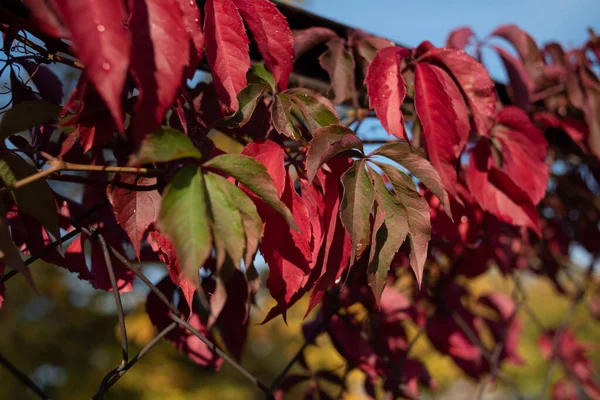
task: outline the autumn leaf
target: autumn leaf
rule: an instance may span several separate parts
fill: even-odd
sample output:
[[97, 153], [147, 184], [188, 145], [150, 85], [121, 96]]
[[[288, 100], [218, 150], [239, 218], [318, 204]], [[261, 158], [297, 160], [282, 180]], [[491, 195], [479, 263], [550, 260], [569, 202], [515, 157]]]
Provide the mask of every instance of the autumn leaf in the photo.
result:
[[129, 163], [131, 165], [140, 165], [150, 163], [162, 163], [184, 158], [202, 159], [202, 155], [189, 138], [184, 133], [169, 127], [163, 126], [160, 130], [147, 136], [142, 142], [137, 154], [131, 156]]
[[307, 152], [306, 161], [307, 175], [309, 182], [312, 181], [317, 171], [323, 164], [336, 155], [342, 152], [353, 149], [359, 149], [362, 153], [363, 146], [362, 141], [355, 135], [353, 131], [341, 124], [337, 124], [320, 128], [313, 132], [313, 139], [311, 140], [309, 149]]
[[55, 119], [59, 114], [61, 107], [44, 101], [34, 100], [30, 100], [13, 105], [13, 107], [3, 114], [0, 123], [0, 139], [5, 139], [11, 135], [39, 125], [45, 122]]
[[408, 140], [404, 126], [404, 118], [401, 111], [401, 106], [406, 96], [406, 84], [401, 73], [401, 65], [404, 58], [409, 56], [410, 52], [406, 49], [394, 46], [395, 47], [387, 47], [379, 51], [369, 66], [365, 81], [368, 91], [370, 108], [374, 109], [385, 130], [389, 133], [399, 138]]
[[162, 195], [162, 201], [157, 223], [159, 229], [173, 242], [182, 271], [195, 285], [199, 283], [199, 271], [210, 254], [212, 247], [212, 238], [208, 214], [206, 192], [202, 174], [198, 166], [187, 166], [179, 171], [172, 181], [165, 189]]
[[336, 36], [326, 42], [327, 49], [319, 58], [319, 62], [322, 68], [326, 70], [329, 76], [331, 84], [330, 89], [334, 95], [333, 104], [340, 104], [347, 100], [351, 100], [356, 97], [355, 80], [355, 64], [353, 54], [346, 48], [344, 40]]

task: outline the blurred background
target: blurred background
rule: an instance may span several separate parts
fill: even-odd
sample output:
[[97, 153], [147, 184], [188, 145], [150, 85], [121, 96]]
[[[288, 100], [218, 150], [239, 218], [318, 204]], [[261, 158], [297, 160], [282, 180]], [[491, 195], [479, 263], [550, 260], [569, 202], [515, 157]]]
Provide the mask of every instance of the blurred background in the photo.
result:
[[[6, 299], [0, 312], [0, 352], [29, 376], [55, 399], [85, 399], [95, 393], [103, 376], [120, 362], [118, 327], [112, 294], [92, 290], [91, 286], [65, 271], [39, 261], [31, 267], [39, 294], [35, 293], [21, 275], [7, 283]], [[442, 47], [449, 32], [459, 26], [468, 25], [482, 38], [501, 24], [514, 23], [530, 33], [539, 44], [556, 40], [567, 48], [580, 45], [588, 39], [587, 27], [600, 31], [600, 2], [596, 0], [575, 0], [568, 2], [555, 0], [453, 1], [440, 0], [401, 2], [394, 0], [306, 0], [287, 2], [319, 15], [393, 40], [411, 47], [426, 39]], [[107, 399], [242, 399], [263, 398], [259, 392], [227, 364], [217, 373], [194, 364], [176, 351], [170, 343], [164, 342], [157, 346], [110, 390]], [[304, 342], [300, 327], [308, 302], [300, 301], [289, 311], [287, 326], [280, 317], [264, 325], [259, 325], [274, 303], [264, 288], [259, 294], [257, 307], [253, 311], [242, 365], [263, 381], [271, 383]], [[478, 389], [477, 383], [465, 378], [449, 357], [438, 354], [422, 336], [411, 354], [423, 360], [440, 387], [436, 393], [424, 393], [425, 398], [448, 399], [473, 398]], [[541, 357], [537, 342], [539, 332], [527, 314], [521, 316], [524, 326], [519, 351], [525, 361], [523, 366], [506, 368], [506, 372], [525, 395], [537, 395], [547, 364]], [[133, 292], [122, 295], [127, 315], [126, 320], [132, 355], [157, 334], [143, 308], [148, 290], [137, 281]], [[558, 325], [570, 303], [558, 294], [548, 281], [531, 277], [525, 287], [531, 306], [545, 326]], [[334, 370], [344, 368], [344, 361], [323, 335], [307, 352], [306, 362], [314, 369]], [[588, 301], [583, 301], [576, 310], [570, 326], [580, 340], [600, 344], [600, 324], [589, 317]], [[493, 289], [508, 293], [513, 289], [510, 283], [492, 269], [488, 274], [468, 282], [475, 294]], [[0, 400], [33, 398], [15, 378], [0, 367]], [[354, 372], [347, 377], [350, 391], [343, 399], [363, 399], [362, 375]], [[505, 81], [504, 71], [496, 55], [484, 53], [486, 64], [495, 80]], [[167, 272], [161, 266], [149, 265], [143, 270], [156, 284]], [[501, 388], [489, 384], [484, 398], [506, 398]], [[70, 93], [76, 78], [59, 69], [65, 81], [65, 93]], [[385, 134], [377, 125], [371, 128], [373, 137]], [[600, 351], [591, 354], [596, 365], [600, 365]], [[561, 372], [555, 367], [553, 379]]]

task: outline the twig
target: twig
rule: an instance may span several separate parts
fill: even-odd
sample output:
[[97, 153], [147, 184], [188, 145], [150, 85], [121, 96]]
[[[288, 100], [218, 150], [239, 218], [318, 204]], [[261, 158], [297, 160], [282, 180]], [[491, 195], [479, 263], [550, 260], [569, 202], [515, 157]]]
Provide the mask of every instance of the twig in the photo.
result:
[[188, 330], [214, 352], [221, 357], [235, 369], [245, 377], [266, 394], [268, 399], [274, 399], [273, 395], [268, 387], [267, 387], [257, 378], [251, 374], [244, 368], [207, 338], [201, 333], [184, 320], [177, 316], [172, 314], [171, 319]]
[[[116, 306], [121, 338], [122, 356], [122, 363], [118, 370], [122, 370], [126, 365], [128, 361], [128, 344], [126, 328], [122, 303], [119, 290], [117, 284], [111, 258], [107, 244], [102, 234], [98, 233], [96, 236], [102, 247], [104, 257], [108, 272], [109, 277], [111, 284]], [[92, 237], [94, 233], [85, 228], [81, 227], [83, 232]]]
[[152, 191], [157, 189], [161, 186], [159, 184], [149, 185], [136, 185], [118, 181], [114, 181], [107, 179], [96, 179], [78, 175], [56, 174], [48, 177], [47, 180], [67, 182], [73, 183], [84, 184], [113, 185], [113, 186], [134, 191]]
[[123, 173], [150, 176], [159, 176], [164, 174], [163, 170], [147, 168], [128, 167], [108, 166], [77, 164], [67, 162], [57, 159], [53, 159], [49, 161], [50, 167], [25, 178], [18, 180], [14, 185], [4, 187], [0, 190], [0, 194], [9, 191], [19, 188], [36, 181], [50, 176], [60, 171], [90, 171], [114, 173]]
[[95, 400], [103, 398], [106, 391], [120, 380], [130, 368], [138, 362], [138, 361], [170, 332], [177, 327], [177, 323], [173, 322], [156, 335], [143, 349], [119, 371], [115, 369], [105, 376], [97, 393], [91, 398]]
[[0, 353], [0, 363], [14, 376], [24, 385], [33, 391], [39, 398], [44, 399], [50, 399], [50, 397], [32, 380], [9, 361]]

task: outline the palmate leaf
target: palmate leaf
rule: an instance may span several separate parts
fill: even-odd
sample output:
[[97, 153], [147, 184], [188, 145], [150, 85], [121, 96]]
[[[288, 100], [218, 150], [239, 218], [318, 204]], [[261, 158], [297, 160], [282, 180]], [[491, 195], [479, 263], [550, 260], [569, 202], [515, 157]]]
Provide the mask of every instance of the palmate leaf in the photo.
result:
[[410, 259], [411, 266], [416, 276], [418, 285], [421, 286], [424, 265], [427, 257], [428, 246], [431, 235], [430, 208], [426, 200], [419, 193], [416, 189], [410, 177], [389, 164], [376, 163], [382, 170], [391, 182], [395, 192], [396, 198], [400, 201], [406, 212], [408, 223], [408, 230], [411, 248]]
[[172, 161], [177, 159], [188, 158], [201, 159], [202, 155], [189, 138], [184, 133], [164, 125], [159, 131], [146, 136], [142, 142], [136, 155], [132, 156], [129, 163], [131, 165], [140, 165], [150, 163], [160, 163]]
[[379, 302], [387, 281], [388, 272], [392, 261], [395, 255], [406, 238], [409, 231], [408, 220], [406, 209], [397, 197], [388, 190], [382, 177], [371, 168], [369, 167], [369, 175], [372, 179], [375, 191], [375, 218], [367, 271], [367, 277], [369, 285], [374, 294], [377, 301]]
[[284, 217], [289, 226], [298, 231], [298, 228], [291, 212], [280, 199], [271, 177], [268, 173], [264, 165], [257, 161], [253, 158], [245, 155], [224, 154], [216, 157], [203, 164], [203, 166], [216, 169], [226, 173], [234, 178], [263, 200]]
[[313, 138], [310, 143], [306, 158], [306, 166], [309, 182], [313, 180], [319, 168], [330, 159], [336, 155], [342, 152], [353, 149], [359, 149], [362, 155], [363, 144], [360, 138], [354, 134], [352, 130], [341, 124], [334, 124], [317, 129], [313, 133]]
[[443, 203], [445, 212], [452, 218], [448, 196], [440, 177], [437, 171], [427, 159], [425, 154], [421, 151], [413, 147], [407, 142], [394, 142], [383, 145], [368, 155], [370, 156], [383, 156], [401, 165], [407, 169], [433, 193]]
[[363, 252], [367, 247], [370, 234], [370, 223], [369, 219], [374, 200], [374, 192], [372, 183], [365, 169], [365, 160], [359, 160], [354, 163], [342, 177], [342, 181], [344, 192], [340, 208], [340, 215], [342, 223], [349, 234], [351, 239], [353, 248], [351, 264], [355, 258], [359, 258]]
[[208, 257], [212, 248], [212, 240], [205, 189], [202, 173], [198, 166], [187, 166], [179, 171], [173, 180], [164, 190], [158, 220], [158, 228], [173, 242], [182, 272], [196, 285], [200, 281], [198, 272]]

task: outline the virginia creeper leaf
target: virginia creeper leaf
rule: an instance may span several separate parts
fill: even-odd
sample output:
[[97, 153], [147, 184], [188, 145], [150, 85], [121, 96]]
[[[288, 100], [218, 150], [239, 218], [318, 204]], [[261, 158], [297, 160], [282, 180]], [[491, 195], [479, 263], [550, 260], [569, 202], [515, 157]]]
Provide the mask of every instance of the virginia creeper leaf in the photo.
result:
[[[116, 221], [123, 229], [129, 237], [133, 246], [136, 256], [140, 259], [140, 253], [141, 243], [149, 226], [156, 222], [160, 208], [161, 198], [158, 190], [133, 190], [116, 186], [111, 188], [107, 186], [107, 196], [112, 206]], [[120, 176], [120, 182], [128, 184], [140, 186], [140, 187], [156, 185], [157, 179], [153, 178], [124, 174]]]
[[388, 190], [382, 177], [369, 167], [369, 174], [371, 177], [375, 190], [376, 207], [375, 208], [375, 218], [369, 258], [369, 264], [367, 268], [367, 276], [368, 282], [378, 303], [386, 284], [388, 272], [393, 258], [396, 253], [406, 238], [409, 230], [406, 209], [398, 199]]
[[429, 65], [422, 63], [418, 63], [415, 68], [415, 108], [425, 140], [425, 147], [430, 158], [439, 173], [445, 188], [453, 197], [458, 197], [455, 188], [458, 180], [456, 169], [457, 159], [455, 147], [459, 145], [460, 141], [456, 124], [457, 117], [450, 98], [438, 76], [437, 72]]
[[133, 4], [130, 23], [133, 41], [137, 44], [132, 48], [131, 73], [137, 82], [139, 93], [136, 105], [136, 111], [132, 122], [135, 140], [138, 144], [146, 135], [160, 128], [165, 112], [174, 102], [177, 92], [181, 85], [185, 67], [189, 61], [189, 37], [180, 7], [176, 4], [161, 0], [133, 0]]
[[24, 59], [22, 60], [15, 60], [26, 70], [32, 81], [35, 85], [42, 99], [56, 105], [60, 105], [63, 97], [63, 85], [61, 81], [48, 67], [31, 62]]
[[212, 247], [212, 242], [205, 190], [202, 173], [197, 166], [187, 166], [180, 170], [169, 185], [164, 190], [157, 224], [159, 229], [173, 242], [182, 272], [197, 286], [199, 280], [199, 271], [210, 254]]
[[[198, 55], [198, 60], [199, 62], [204, 52], [204, 35], [201, 28], [201, 12], [194, 0], [177, 0], [181, 9], [183, 18], [183, 22], [195, 49]], [[197, 66], [193, 65], [191, 66], [195, 68]]]
[[244, 231], [240, 214], [226, 186], [233, 186], [226, 179], [216, 174], [209, 173], [204, 176], [204, 180], [210, 204], [209, 208], [210, 212], [213, 237], [216, 253], [216, 266], [218, 271], [225, 261], [226, 254], [228, 255], [235, 266], [239, 266], [244, 253], [245, 242]]
[[223, 154], [212, 159], [203, 164], [203, 166], [217, 169], [231, 176], [248, 188], [248, 189], [261, 198], [274, 209], [285, 218], [290, 227], [297, 230], [298, 228], [290, 211], [280, 199], [272, 179], [264, 165], [257, 161], [251, 157], [243, 155]]
[[258, 102], [262, 99], [266, 86], [262, 84], [250, 84], [237, 95], [239, 107], [237, 112], [234, 114], [225, 118], [224, 122], [226, 126], [235, 128], [244, 126], [250, 119], [254, 113]]
[[282, 196], [286, 183], [286, 170], [284, 166], [284, 159], [285, 153], [283, 148], [278, 144], [270, 140], [266, 140], [263, 142], [252, 142], [245, 146], [241, 154], [252, 157], [264, 165], [273, 181], [279, 197]]
[[245, 246], [241, 246], [244, 250], [244, 260], [246, 268], [251, 265], [258, 248], [259, 242], [261, 241], [263, 233], [263, 223], [257, 211], [256, 205], [252, 201], [243, 191], [220, 176], [215, 174], [208, 174], [214, 176], [217, 181], [220, 181], [221, 186], [237, 209], [240, 215], [244, 231], [245, 241]]
[[458, 84], [467, 99], [477, 131], [481, 136], [487, 136], [494, 122], [496, 102], [496, 96], [494, 84], [487, 71], [483, 65], [473, 58], [462, 51], [454, 49], [439, 49], [435, 48], [430, 50], [419, 58], [419, 61], [425, 61], [439, 66], [445, 69], [453, 78]]
[[540, 233], [537, 211], [528, 194], [515, 184], [509, 176], [495, 166], [487, 139], [480, 139], [471, 153], [467, 175], [467, 184], [471, 193], [482, 209], [493, 214], [506, 223], [531, 228], [539, 237]]
[[150, 163], [162, 163], [184, 158], [190, 158], [201, 159], [202, 155], [189, 138], [184, 133], [164, 125], [160, 130], [147, 136], [142, 142], [136, 155], [132, 156], [129, 163], [131, 165], [140, 165]]
[[[19, 188], [14, 190], [14, 196], [17, 206], [20, 211], [33, 217], [39, 221], [50, 234], [52, 234], [57, 240], [60, 236], [60, 230], [58, 222], [58, 214], [56, 208], [53, 192], [45, 180], [37, 180]], [[7, 187], [15, 184], [18, 180], [26, 178], [38, 172], [36, 168], [14, 153], [6, 152], [0, 160], [0, 177]]]
[[409, 56], [410, 52], [406, 49], [395, 46], [393, 47], [387, 47], [379, 51], [369, 66], [365, 81], [368, 91], [370, 108], [374, 109], [385, 130], [389, 133], [401, 139], [407, 139], [404, 124], [404, 118], [401, 111], [401, 106], [406, 96], [406, 85], [401, 73], [401, 64], [404, 58]]
[[205, 6], [205, 18], [204, 29], [206, 45], [206, 59], [211, 68], [214, 84], [221, 101], [233, 110], [238, 110], [237, 94], [247, 86], [246, 73], [251, 65], [249, 54], [248, 40], [242, 20], [235, 5], [232, 0], [207, 0]]
[[303, 140], [302, 134], [294, 124], [294, 118], [291, 113], [292, 111], [293, 103], [288, 95], [284, 93], [279, 93], [274, 98], [272, 109], [272, 120], [275, 130], [281, 134], [286, 136], [291, 139], [297, 141]]
[[516, 106], [507, 106], [499, 112], [496, 118], [496, 125], [492, 130], [492, 137], [498, 140], [501, 145], [502, 164], [501, 168], [530, 198], [533, 204], [538, 204], [545, 194], [549, 176], [549, 168], [545, 161], [548, 144], [542, 132], [530, 119], [526, 112]]
[[334, 104], [340, 104], [349, 99], [353, 99], [356, 95], [355, 82], [355, 64], [353, 55], [345, 46], [345, 41], [337, 36], [326, 42], [327, 49], [319, 58], [319, 62], [322, 68], [326, 70], [329, 76], [331, 84], [330, 89], [334, 95]]
[[320, 128], [314, 131], [306, 157], [307, 176], [310, 183], [314, 177], [318, 169], [331, 158], [344, 151], [356, 148], [363, 150], [363, 145], [361, 140], [355, 135], [353, 131], [341, 124], [337, 124]]
[[460, 50], [464, 50], [464, 49], [474, 35], [474, 33], [471, 28], [464, 26], [466, 27], [461, 27], [454, 30], [450, 33], [447, 39], [445, 48], [452, 48]]
[[492, 46], [500, 56], [509, 77], [516, 105], [527, 111], [529, 108], [530, 102], [529, 95], [535, 90], [535, 85], [524, 65], [521, 60], [517, 58], [499, 46]]
[[285, 90], [288, 85], [288, 79], [293, 67], [294, 50], [292, 33], [286, 19], [272, 2], [268, 0], [233, 0], [243, 18], [245, 23], [250, 30], [258, 48], [267, 66], [272, 73], [280, 90]]
[[11, 135], [39, 125], [45, 122], [52, 120], [57, 117], [62, 107], [43, 101], [35, 100], [31, 100], [16, 104], [9, 110], [3, 114], [0, 123], [0, 140], [4, 140]]
[[294, 51], [296, 60], [308, 51], [316, 46], [329, 40], [337, 36], [337, 35], [332, 29], [321, 27], [312, 27], [305, 29], [292, 31], [294, 40]]
[[[0, 206], [1, 210], [0, 219], [0, 263], [3, 263], [12, 269], [21, 273], [26, 277], [29, 283], [33, 286], [31, 274], [27, 266], [22, 259], [19, 251], [11, 237], [9, 229], [9, 224], [4, 214], [4, 207]], [[2, 305], [4, 288], [2, 284], [0, 287], [0, 306]]]
[[294, 89], [290, 89], [284, 92], [288, 95], [291, 101], [298, 106], [310, 131], [313, 131], [321, 127], [339, 123], [340, 121], [334, 107], [329, 101], [329, 100], [317, 93], [308, 89], [300, 88], [296, 88]]
[[357, 160], [341, 178], [344, 189], [344, 192], [340, 208], [340, 215], [342, 223], [349, 234], [352, 241], [353, 251], [352, 259], [359, 258], [367, 247], [370, 234], [370, 215], [374, 200], [374, 190], [370, 179], [365, 169], [365, 160]]
[[[72, 43], [78, 57], [85, 66], [85, 74], [92, 82], [110, 110], [119, 131], [123, 131], [123, 122], [124, 118], [121, 103], [121, 96], [131, 58], [135, 59], [139, 54], [135, 52], [132, 55], [132, 41], [128, 31], [124, 27], [127, 18], [123, 2], [119, 1], [99, 2], [92, 0], [73, 1], [69, 0], [53, 0], [53, 3], [71, 34]], [[140, 46], [140, 41], [136, 41], [136, 48]], [[138, 0], [137, 3], [144, 1]]]
[[411, 179], [406, 175], [389, 164], [377, 163], [393, 185], [396, 196], [405, 208], [408, 222], [410, 246], [411, 246], [410, 261], [411, 266], [416, 276], [419, 287], [421, 286], [424, 266], [427, 255], [428, 246], [431, 235], [430, 210], [428, 203], [417, 191]]

